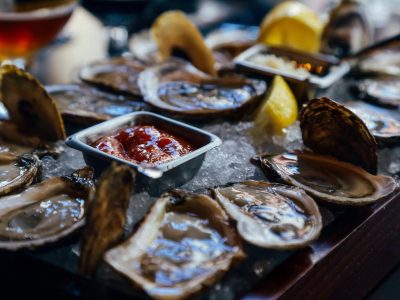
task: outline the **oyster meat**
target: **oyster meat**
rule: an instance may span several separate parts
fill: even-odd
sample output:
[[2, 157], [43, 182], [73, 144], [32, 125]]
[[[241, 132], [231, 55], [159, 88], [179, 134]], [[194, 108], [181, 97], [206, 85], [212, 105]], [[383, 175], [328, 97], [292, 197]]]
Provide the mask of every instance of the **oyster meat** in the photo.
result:
[[127, 94], [140, 98], [141, 96], [137, 83], [139, 73], [146, 68], [147, 64], [133, 57], [128, 56], [126, 57], [121, 57], [111, 58], [95, 62], [82, 68], [79, 72], [79, 76], [82, 81], [113, 92]]
[[91, 168], [87, 167], [79, 170], [68, 176], [51, 178], [28, 188], [19, 194], [14, 194], [0, 198], [0, 249], [16, 250], [22, 248], [33, 248], [58, 241], [83, 225], [85, 213], [86, 202], [93, 184], [92, 179], [93, 173]]
[[372, 175], [361, 168], [346, 162], [341, 161], [329, 156], [321, 155], [310, 152], [293, 152], [277, 155], [261, 155], [252, 160], [259, 164], [268, 178], [290, 184], [303, 189], [312, 196], [320, 200], [336, 204], [357, 206], [362, 205], [366, 205], [388, 196], [397, 189], [397, 183], [390, 177]]
[[359, 80], [353, 88], [356, 96], [364, 100], [383, 106], [387, 107], [396, 108], [400, 107], [400, 81], [399, 77], [393, 76], [378, 76]]
[[43, 87], [33, 76], [18, 68], [12, 65], [3, 65], [0, 71], [1, 82], [0, 86], [1, 88], [0, 92], [4, 106], [6, 107], [10, 117], [10, 121], [17, 126], [19, 132], [24, 135], [36, 137], [44, 141], [54, 142], [60, 140], [64, 140], [66, 136], [63, 121], [55, 103]]
[[346, 103], [346, 106], [360, 117], [365, 123], [369, 130], [375, 138], [379, 144], [392, 144], [400, 142], [400, 121], [393, 118], [387, 113], [383, 112], [382, 110], [374, 109], [373, 106], [368, 105], [361, 102], [354, 102], [350, 103]]
[[186, 298], [198, 292], [205, 286], [211, 285], [230, 268], [233, 263], [244, 256], [238, 237], [235, 232], [229, 225], [228, 217], [216, 201], [204, 195], [189, 194], [182, 191], [177, 191], [160, 197], [154, 204], [136, 232], [124, 243], [108, 251], [105, 255], [106, 262], [148, 293], [152, 297], [158, 299], [177, 299]]
[[20, 190], [30, 185], [34, 181], [41, 170], [42, 165], [40, 160], [34, 155], [28, 154], [24, 154], [20, 156], [16, 156], [8, 152], [0, 153], [0, 197]]
[[126, 219], [126, 212], [133, 189], [133, 176], [132, 169], [125, 165], [120, 165], [112, 164], [112, 166], [105, 172], [102, 175], [96, 186], [96, 191], [90, 202], [85, 230], [82, 237], [80, 255], [79, 272], [84, 275], [94, 275], [106, 251], [117, 244], [123, 238]]
[[346, 107], [334, 101], [327, 98], [318, 98], [310, 101], [308, 105], [301, 110], [300, 117], [300, 125], [304, 144], [314, 152], [320, 154], [332, 156], [340, 160], [349, 162], [363, 168], [372, 174], [376, 174], [377, 170], [377, 147], [375, 139], [369, 131], [366, 125], [359, 117]]
[[182, 60], [172, 59], [159, 65], [148, 68], [140, 74], [138, 82], [145, 101], [157, 109], [168, 112], [175, 115], [186, 116], [193, 116], [202, 117], [231, 115], [242, 111], [257, 104], [266, 90], [266, 85], [263, 81], [247, 79], [242, 77], [235, 76], [216, 78], [218, 77], [212, 77], [198, 70], [189, 63]]
[[137, 111], [144, 109], [146, 105], [142, 102], [125, 96], [112, 94], [100, 91], [94, 88], [81, 84], [67, 84], [65, 85], [55, 85], [46, 87], [47, 90], [57, 104], [64, 120], [70, 123], [84, 125], [102, 122], [114, 117]]
[[322, 219], [317, 205], [312, 198], [299, 188], [281, 184], [258, 181], [246, 181], [248, 182], [237, 183], [227, 187], [216, 188], [212, 190], [214, 196], [231, 218], [237, 222], [237, 228], [239, 233], [243, 239], [252, 244], [262, 247], [276, 249], [292, 249], [306, 246], [318, 237], [322, 227]]

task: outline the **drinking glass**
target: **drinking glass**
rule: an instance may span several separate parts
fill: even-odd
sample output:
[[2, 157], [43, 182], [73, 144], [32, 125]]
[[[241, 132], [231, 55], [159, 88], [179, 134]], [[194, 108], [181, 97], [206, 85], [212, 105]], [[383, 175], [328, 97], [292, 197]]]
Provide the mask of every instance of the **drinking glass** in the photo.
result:
[[20, 67], [25, 67], [27, 63], [37, 51], [52, 41], [62, 29], [70, 17], [77, 4], [77, 0], [51, 0], [0, 0], [0, 63], [4, 63], [10, 61], [16, 64]]

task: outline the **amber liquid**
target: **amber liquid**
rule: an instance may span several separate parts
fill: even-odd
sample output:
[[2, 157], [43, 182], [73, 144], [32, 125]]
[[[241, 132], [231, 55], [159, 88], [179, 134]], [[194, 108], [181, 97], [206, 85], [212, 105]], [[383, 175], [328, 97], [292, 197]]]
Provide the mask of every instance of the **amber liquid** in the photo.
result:
[[14, 0], [14, 4], [8, 7], [4, 7], [0, 6], [0, 61], [5, 59], [22, 58], [27, 57], [53, 40], [64, 26], [72, 14], [76, 1], [68, 0], [55, 0], [51, 1], [47, 0]]

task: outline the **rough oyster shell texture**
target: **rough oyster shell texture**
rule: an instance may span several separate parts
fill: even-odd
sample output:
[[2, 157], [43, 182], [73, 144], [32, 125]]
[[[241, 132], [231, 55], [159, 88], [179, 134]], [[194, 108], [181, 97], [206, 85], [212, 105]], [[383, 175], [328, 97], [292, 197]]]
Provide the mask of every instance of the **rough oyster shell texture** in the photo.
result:
[[376, 174], [377, 170], [377, 145], [375, 139], [371, 134], [364, 122], [355, 114], [350, 110], [344, 106], [328, 98], [323, 97], [311, 100], [305, 108], [303, 108], [300, 114], [300, 123], [303, 141], [306, 146], [316, 153], [332, 156], [340, 160], [349, 162], [363, 168], [372, 174]]

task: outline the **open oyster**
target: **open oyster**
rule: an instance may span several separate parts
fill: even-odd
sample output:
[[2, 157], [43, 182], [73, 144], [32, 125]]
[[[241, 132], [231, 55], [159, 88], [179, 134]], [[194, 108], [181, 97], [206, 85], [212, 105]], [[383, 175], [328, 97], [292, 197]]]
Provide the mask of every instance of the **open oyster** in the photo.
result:
[[340, 160], [349, 162], [363, 168], [372, 174], [376, 174], [377, 170], [377, 147], [376, 142], [365, 124], [359, 117], [346, 107], [334, 101], [327, 98], [318, 98], [310, 101], [308, 105], [301, 110], [300, 117], [300, 125], [304, 144], [316, 153], [333, 156]]
[[386, 76], [384, 75], [395, 76], [400, 76], [400, 50], [398, 47], [397, 49], [376, 51], [378, 52], [365, 57], [358, 63], [357, 69], [362, 73], [373, 75], [381, 75]]
[[112, 166], [105, 172], [102, 175], [96, 186], [96, 191], [93, 198], [91, 196], [91, 202], [88, 211], [87, 222], [81, 243], [79, 270], [82, 275], [93, 275], [102, 259], [104, 252], [117, 244], [123, 238], [126, 219], [126, 213], [133, 188], [133, 177], [132, 169], [125, 165], [120, 165], [112, 164]]
[[205, 43], [201, 34], [197, 28], [182, 11], [167, 11], [159, 16], [154, 22], [151, 28], [151, 34], [157, 46], [158, 52], [158, 56], [161, 61], [165, 61], [172, 56], [176, 55], [185, 57], [196, 67], [200, 70], [211, 75], [216, 75], [215, 60], [211, 51]]
[[22, 248], [33, 248], [57, 241], [71, 233], [83, 224], [85, 213], [85, 204], [92, 186], [92, 172], [91, 168], [87, 167], [79, 170], [68, 176], [52, 178], [30, 187], [19, 194], [10, 195], [0, 198], [0, 249], [16, 250]]
[[144, 109], [146, 105], [141, 101], [136, 101], [129, 97], [102, 92], [94, 88], [81, 84], [68, 84], [66, 85], [55, 85], [46, 87], [47, 90], [57, 104], [64, 120], [70, 123], [84, 125], [102, 122], [114, 117], [137, 111]]
[[212, 284], [229, 269], [232, 264], [243, 256], [239, 240], [234, 230], [229, 226], [228, 217], [216, 201], [204, 195], [189, 194], [180, 191], [165, 195], [157, 200], [135, 233], [124, 243], [108, 251], [105, 256], [106, 262], [148, 293], [152, 297], [158, 299], [179, 299], [188, 297], [199, 291], [204, 287]]
[[339, 56], [343, 56], [355, 53], [366, 47], [372, 42], [373, 36], [372, 29], [363, 5], [360, 0], [342, 0], [340, 4], [331, 12], [329, 22], [325, 27], [322, 36], [322, 52]]
[[337, 160], [332, 157], [309, 152], [294, 152], [277, 155], [261, 155], [252, 160], [259, 164], [267, 177], [273, 180], [278, 180], [298, 187], [303, 189], [312, 196], [324, 201], [337, 204], [358, 206], [359, 205], [366, 205], [388, 196], [397, 188], [397, 184], [391, 177], [383, 176], [376, 176], [369, 173], [363, 169], [349, 163]]
[[362, 99], [379, 105], [387, 107], [396, 108], [400, 107], [400, 81], [399, 77], [393, 76], [378, 76], [359, 80], [353, 88], [356, 96]]
[[16, 125], [20, 133], [29, 136], [37, 137], [41, 140], [53, 142], [65, 139], [66, 136], [62, 119], [56, 105], [52, 99], [41, 84], [32, 76], [24, 71], [12, 65], [3, 65], [0, 70], [1, 84], [1, 88], [0, 92], [4, 105], [7, 109], [12, 123]]
[[266, 90], [266, 85], [263, 81], [253, 80], [235, 76], [218, 78], [210, 76], [198, 70], [189, 63], [178, 59], [172, 59], [159, 65], [148, 68], [140, 74], [138, 82], [145, 101], [156, 108], [170, 113], [175, 115], [188, 116], [218, 116], [231, 115], [257, 104]]
[[94, 85], [98, 87], [118, 93], [130, 94], [135, 97], [141, 97], [139, 89], [137, 85], [137, 79], [140, 72], [146, 68], [146, 64], [135, 58], [129, 56], [125, 57], [117, 57], [95, 62], [82, 68], [79, 72], [80, 79], [87, 83]]
[[237, 222], [237, 229], [242, 238], [255, 245], [262, 247], [276, 249], [292, 249], [302, 247], [307, 245], [318, 237], [322, 227], [322, 220], [318, 207], [312, 198], [307, 195], [302, 189], [295, 187], [280, 184], [257, 181], [246, 181], [248, 182], [237, 183], [227, 187], [216, 188], [212, 190], [215, 197], [231, 218]]
[[400, 142], [400, 121], [393, 118], [388, 114], [380, 110], [374, 109], [370, 106], [362, 102], [353, 102], [351, 103], [346, 103], [346, 106], [360, 117], [365, 123], [369, 130], [375, 138], [379, 144], [392, 144]]
[[41, 163], [39, 159], [34, 155], [26, 154], [20, 156], [16, 156], [9, 153], [5, 152], [0, 154], [0, 197], [20, 190], [28, 186], [35, 180], [41, 169]]

